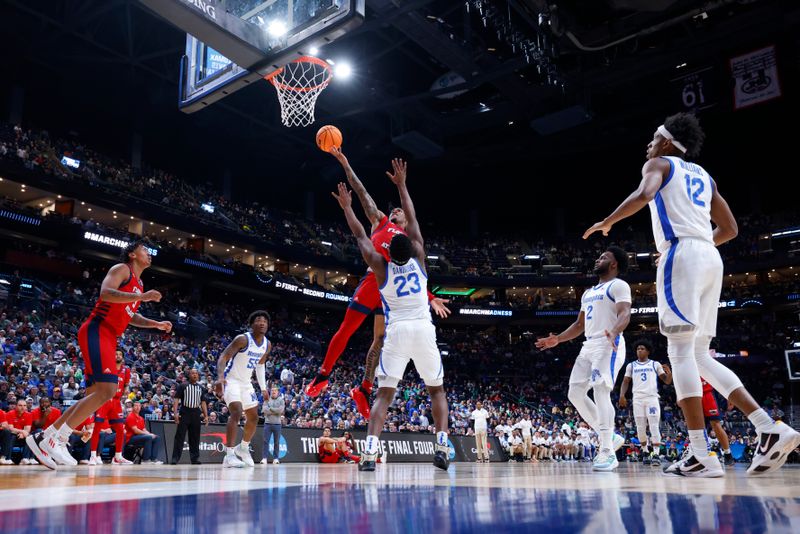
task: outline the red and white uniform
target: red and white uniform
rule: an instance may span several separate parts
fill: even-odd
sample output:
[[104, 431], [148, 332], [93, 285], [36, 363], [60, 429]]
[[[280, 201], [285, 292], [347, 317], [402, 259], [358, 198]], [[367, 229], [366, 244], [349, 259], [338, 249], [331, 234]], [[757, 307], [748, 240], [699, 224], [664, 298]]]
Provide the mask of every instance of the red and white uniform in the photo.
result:
[[[100, 298], [97, 302], [95, 307], [89, 317], [82, 325], [78, 332], [78, 338], [79, 344], [86, 368], [87, 386], [91, 385], [96, 382], [117, 382], [115, 353], [117, 348], [117, 339], [124, 331], [137, 311], [141, 301], [129, 303], [112, 303], [104, 301]], [[129, 278], [117, 288], [121, 292], [143, 294], [143, 284], [133, 272], [128, 264]]]
[[705, 418], [711, 420], [720, 420], [721, 418], [718, 405], [714, 396], [712, 386], [702, 378], [703, 393], [702, 400], [703, 409]]
[[[377, 282], [373, 272], [369, 269], [367, 274], [362, 278], [352, 297], [349, 307], [366, 315], [374, 312], [380, 315], [383, 311]], [[388, 220], [388, 216], [384, 216], [371, 236], [371, 240], [376, 251], [383, 256], [386, 261], [390, 262], [389, 250], [392, 238], [399, 234], [405, 235], [405, 230]]]
[[[49, 427], [60, 417], [62, 413], [59, 409], [51, 407], [43, 426], [42, 427], [43, 430]], [[41, 408], [35, 408], [31, 413], [32, 422], [39, 421], [42, 417]]]
[[131, 373], [129, 368], [123, 366], [117, 372], [118, 388], [113, 398], [105, 402], [96, 413], [96, 419], [99, 423], [105, 421], [111, 424], [119, 424], [124, 423], [123, 411], [121, 401], [125, 389], [130, 379]]

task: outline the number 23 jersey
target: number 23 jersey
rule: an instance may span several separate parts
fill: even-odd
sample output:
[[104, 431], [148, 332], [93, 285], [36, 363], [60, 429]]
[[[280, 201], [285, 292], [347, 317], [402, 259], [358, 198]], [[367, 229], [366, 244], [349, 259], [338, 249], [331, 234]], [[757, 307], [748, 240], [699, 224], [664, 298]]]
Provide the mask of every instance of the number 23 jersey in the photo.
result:
[[411, 258], [405, 265], [399, 265], [391, 261], [387, 265], [386, 279], [380, 289], [386, 323], [389, 325], [402, 321], [417, 320], [424, 319], [431, 322], [431, 317], [427, 291], [427, 275], [415, 258]]

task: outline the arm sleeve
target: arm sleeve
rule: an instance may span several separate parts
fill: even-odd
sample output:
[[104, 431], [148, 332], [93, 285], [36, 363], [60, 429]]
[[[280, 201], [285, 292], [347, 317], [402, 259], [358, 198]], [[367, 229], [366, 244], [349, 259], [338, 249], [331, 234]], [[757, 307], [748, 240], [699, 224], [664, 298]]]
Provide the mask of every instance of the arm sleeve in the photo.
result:
[[256, 378], [259, 386], [263, 395], [266, 391], [265, 364], [257, 364], [256, 367]]
[[618, 283], [613, 284], [613, 288], [610, 288], [610, 293], [616, 303], [625, 302], [632, 303], [631, 289], [628, 283], [622, 280], [619, 280]]

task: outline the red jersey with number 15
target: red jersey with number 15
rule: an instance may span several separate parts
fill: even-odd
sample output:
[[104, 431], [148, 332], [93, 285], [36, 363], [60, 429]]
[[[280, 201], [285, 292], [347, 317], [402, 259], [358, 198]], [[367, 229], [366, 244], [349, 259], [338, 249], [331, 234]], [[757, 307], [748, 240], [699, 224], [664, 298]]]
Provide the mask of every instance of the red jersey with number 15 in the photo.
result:
[[383, 256], [386, 261], [389, 262], [390, 258], [389, 250], [391, 241], [395, 235], [400, 234], [405, 235], [406, 233], [403, 229], [389, 220], [388, 216], [384, 215], [375, 231], [371, 234], [371, 240], [376, 251]]
[[[100, 320], [103, 326], [111, 329], [118, 338], [125, 331], [133, 316], [138, 310], [141, 301], [129, 303], [113, 303], [105, 301], [99, 298], [88, 320]], [[129, 268], [129, 275], [126, 281], [117, 288], [120, 292], [143, 294], [143, 284], [133, 272], [129, 265], [125, 265]]]

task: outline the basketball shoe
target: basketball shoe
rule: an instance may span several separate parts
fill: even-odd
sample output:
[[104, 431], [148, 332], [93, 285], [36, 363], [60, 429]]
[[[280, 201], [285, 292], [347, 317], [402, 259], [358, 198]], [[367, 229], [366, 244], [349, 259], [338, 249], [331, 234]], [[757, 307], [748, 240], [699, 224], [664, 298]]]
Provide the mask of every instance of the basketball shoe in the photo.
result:
[[680, 460], [664, 468], [663, 472], [665, 475], [704, 478], [715, 478], [724, 476], [724, 470], [716, 454], [712, 452], [705, 458], [700, 458], [696, 456], [689, 446], [687, 447], [688, 453], [685, 453]]
[[594, 460], [592, 468], [595, 471], [612, 471], [618, 467], [619, 463], [613, 450], [606, 449], [600, 451]]
[[325, 375], [318, 373], [311, 383], [305, 388], [305, 394], [308, 396], [313, 398], [318, 396], [322, 391], [326, 389], [329, 383], [329, 375]]
[[747, 471], [748, 475], [757, 475], [776, 470], [784, 464], [789, 454], [800, 445], [800, 434], [783, 422], [778, 421], [764, 431], [759, 433], [759, 445], [756, 449], [752, 462]]
[[449, 458], [450, 450], [449, 446], [445, 445], [441, 445], [437, 444], [433, 461], [433, 465], [438, 468], [446, 471], [449, 467], [450, 462]]
[[54, 435], [45, 438], [44, 432], [33, 435], [26, 436], [26, 444], [41, 464], [55, 471], [57, 465], [54, 458], [57, 451], [57, 437]]
[[234, 450], [237, 457], [248, 467], [254, 467], [255, 464], [250, 452], [249, 447], [245, 447], [241, 442]]
[[371, 454], [363, 453], [361, 456], [358, 467], [358, 471], [366, 471], [370, 472], [375, 471], [376, 467], [377, 454]]
[[370, 414], [369, 397], [369, 393], [364, 389], [363, 384], [350, 390], [350, 396], [354, 401], [358, 411], [364, 419], [369, 420]]

